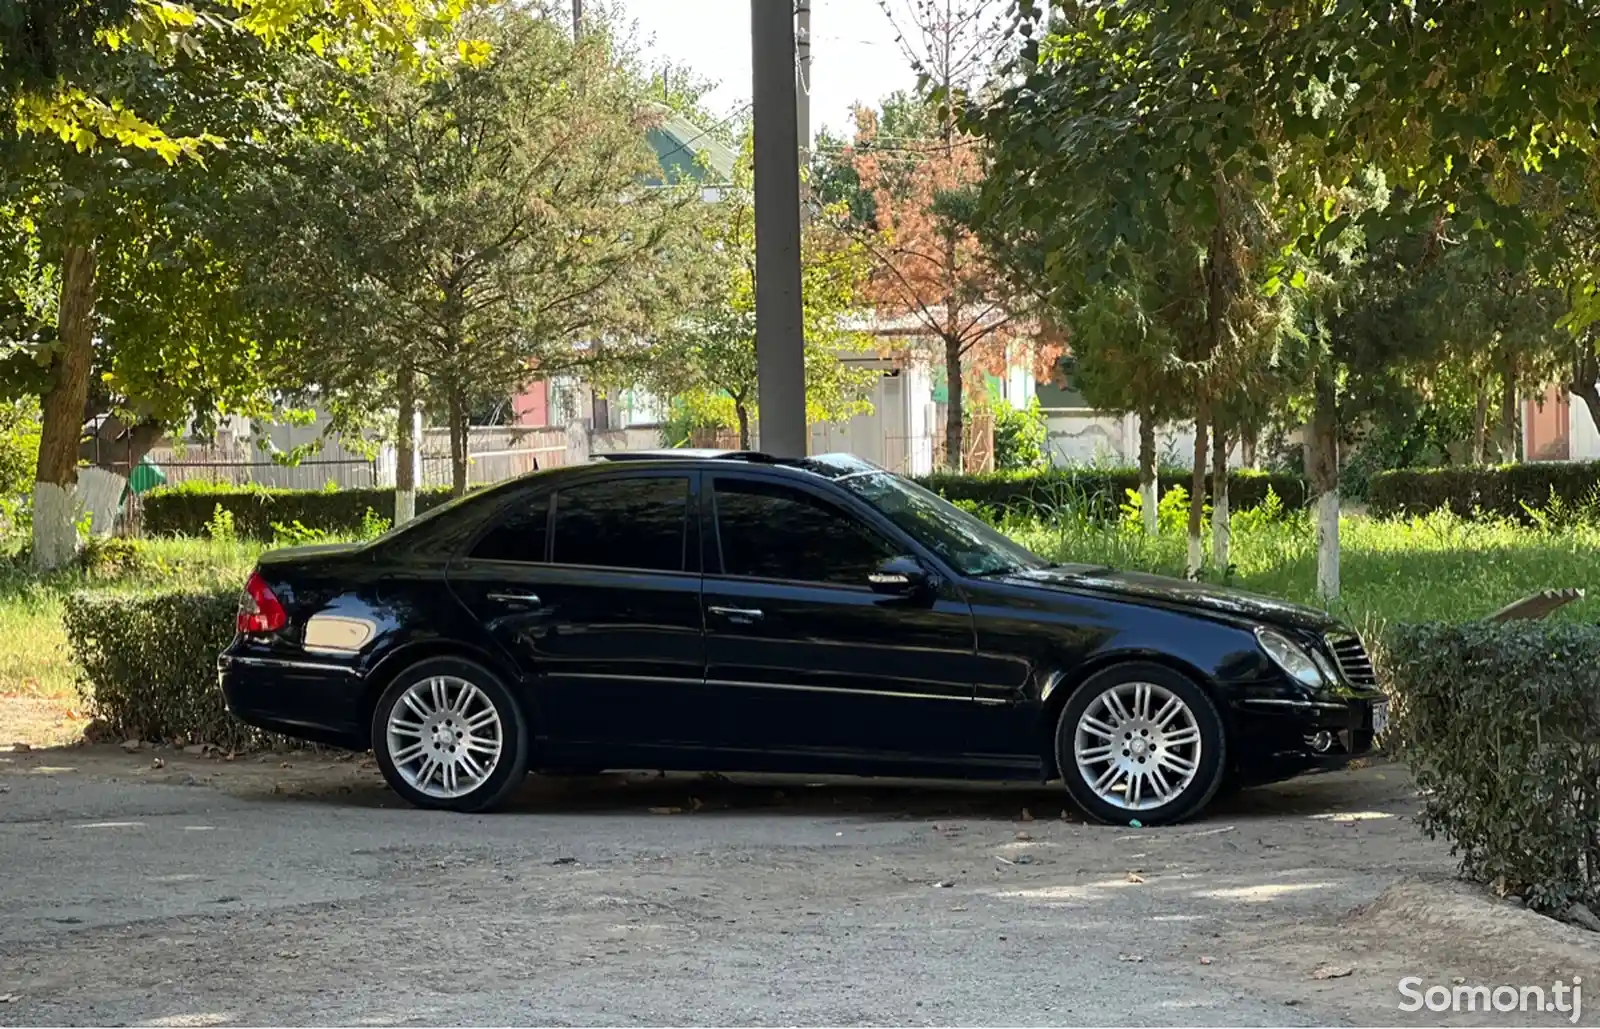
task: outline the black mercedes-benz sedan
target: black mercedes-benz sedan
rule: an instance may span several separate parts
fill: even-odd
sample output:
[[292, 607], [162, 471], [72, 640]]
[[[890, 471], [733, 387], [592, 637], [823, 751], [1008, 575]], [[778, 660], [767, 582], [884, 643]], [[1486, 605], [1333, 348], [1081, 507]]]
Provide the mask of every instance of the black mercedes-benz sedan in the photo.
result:
[[755, 453], [667, 451], [539, 472], [450, 502], [368, 544], [294, 548], [265, 554], [244, 590], [236, 638], [218, 662], [230, 711], [253, 725], [324, 744], [371, 750], [394, 791], [420, 807], [480, 812], [502, 802], [529, 772], [584, 773], [621, 769], [702, 770], [1060, 781], [1077, 806], [1097, 820], [1157, 824], [1194, 816], [1224, 787], [1271, 782], [1368, 752], [1388, 713], [1360, 638], [1324, 613], [1231, 590], [1100, 567], [1051, 563], [907, 479], [842, 454], [787, 461]]

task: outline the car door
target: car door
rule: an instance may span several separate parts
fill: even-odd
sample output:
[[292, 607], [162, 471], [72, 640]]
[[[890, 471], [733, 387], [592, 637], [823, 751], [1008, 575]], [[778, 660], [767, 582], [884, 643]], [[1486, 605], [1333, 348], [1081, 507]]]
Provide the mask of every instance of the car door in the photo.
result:
[[974, 631], [968, 604], [948, 583], [919, 598], [888, 597], [871, 591], [869, 577], [885, 559], [906, 554], [910, 548], [883, 527], [871, 525], [845, 502], [782, 479], [719, 472], [706, 474], [705, 589], [707, 684], [730, 749], [765, 753], [768, 767], [823, 767], [840, 759], [877, 758], [939, 762], [959, 761], [966, 747], [967, 721], [973, 705]]
[[469, 557], [452, 567], [451, 585], [533, 682], [536, 733], [564, 756], [612, 762], [627, 761], [629, 749], [670, 749], [705, 742], [703, 722], [694, 715], [703, 699], [704, 646], [701, 614], [696, 476], [680, 473], [624, 473], [566, 483], [509, 511], [478, 540]]

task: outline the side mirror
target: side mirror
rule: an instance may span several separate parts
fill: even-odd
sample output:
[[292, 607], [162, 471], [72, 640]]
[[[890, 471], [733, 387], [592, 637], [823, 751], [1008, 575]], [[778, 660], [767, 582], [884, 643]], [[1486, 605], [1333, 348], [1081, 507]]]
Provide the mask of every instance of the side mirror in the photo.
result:
[[909, 556], [898, 556], [885, 561], [867, 578], [874, 593], [893, 596], [912, 596], [921, 592], [930, 584], [929, 572], [914, 558]]

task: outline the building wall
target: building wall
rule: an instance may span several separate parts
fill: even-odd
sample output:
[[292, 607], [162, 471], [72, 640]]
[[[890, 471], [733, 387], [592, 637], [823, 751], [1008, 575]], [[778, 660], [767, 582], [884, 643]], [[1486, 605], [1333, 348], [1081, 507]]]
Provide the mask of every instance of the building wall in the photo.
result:
[[1590, 414], [1587, 404], [1580, 399], [1570, 399], [1567, 405], [1568, 427], [1568, 456], [1570, 460], [1600, 460], [1600, 432]]

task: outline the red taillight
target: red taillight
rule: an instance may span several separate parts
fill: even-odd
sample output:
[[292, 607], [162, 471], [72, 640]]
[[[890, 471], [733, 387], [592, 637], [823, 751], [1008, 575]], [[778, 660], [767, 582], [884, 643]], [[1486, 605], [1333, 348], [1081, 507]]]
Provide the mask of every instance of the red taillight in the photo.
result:
[[288, 623], [287, 613], [278, 599], [258, 572], [253, 572], [246, 583], [237, 616], [237, 631], [244, 634], [269, 633], [283, 629]]

